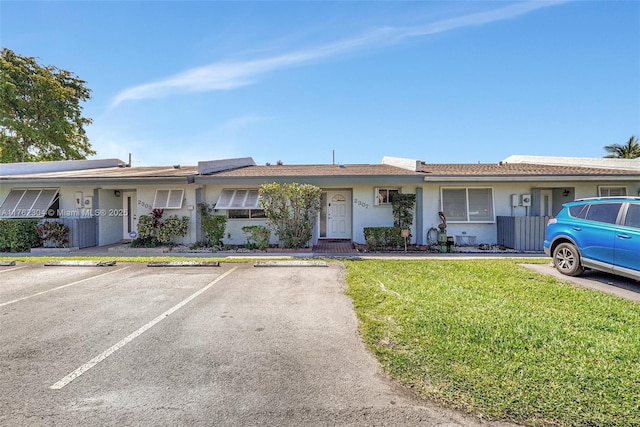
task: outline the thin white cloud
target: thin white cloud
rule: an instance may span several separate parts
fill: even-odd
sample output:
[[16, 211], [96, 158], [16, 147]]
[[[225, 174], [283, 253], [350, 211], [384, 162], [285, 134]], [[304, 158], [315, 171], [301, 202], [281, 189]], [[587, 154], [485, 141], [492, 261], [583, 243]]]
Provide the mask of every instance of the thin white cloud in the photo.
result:
[[311, 62], [361, 50], [399, 43], [405, 39], [441, 33], [461, 28], [482, 25], [514, 18], [536, 10], [564, 3], [565, 0], [519, 2], [497, 9], [439, 21], [422, 26], [408, 27], [385, 27], [358, 36], [322, 46], [263, 59], [221, 62], [191, 69], [158, 81], [129, 88], [117, 94], [112, 101], [112, 106], [116, 106], [124, 101], [157, 98], [177, 93], [199, 92], [234, 89], [256, 83], [259, 77], [273, 71], [294, 66], [300, 66]]

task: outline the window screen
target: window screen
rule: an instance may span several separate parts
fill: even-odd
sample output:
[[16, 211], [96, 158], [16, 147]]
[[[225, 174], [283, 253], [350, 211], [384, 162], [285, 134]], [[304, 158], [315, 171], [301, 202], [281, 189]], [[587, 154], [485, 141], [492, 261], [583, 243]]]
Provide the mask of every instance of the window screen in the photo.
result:
[[483, 221], [488, 220], [493, 220], [493, 207], [491, 189], [468, 189], [469, 211], [469, 220]]
[[626, 187], [601, 187], [600, 186], [599, 191], [601, 197], [626, 196], [627, 194]]
[[442, 197], [443, 211], [448, 222], [449, 221], [467, 221], [466, 193], [466, 189], [442, 189]]
[[153, 206], [154, 209], [181, 209], [184, 196], [184, 189], [176, 189], [172, 190], [164, 189], [160, 190], [156, 190]]
[[374, 205], [388, 205], [392, 203], [392, 199], [394, 195], [399, 193], [400, 190], [396, 188], [376, 188], [374, 196]]
[[259, 209], [259, 194], [258, 190], [237, 189], [238, 190], [230, 189], [224, 189], [222, 192], [215, 206], [215, 209]]
[[441, 193], [442, 212], [445, 214], [447, 221], [460, 222], [492, 222], [495, 220], [493, 202], [493, 193], [491, 188], [442, 188]]
[[58, 188], [33, 188], [31, 189], [12, 189], [9, 194], [0, 207], [0, 217], [7, 218], [42, 218], [46, 216], [48, 211], [58, 196]]

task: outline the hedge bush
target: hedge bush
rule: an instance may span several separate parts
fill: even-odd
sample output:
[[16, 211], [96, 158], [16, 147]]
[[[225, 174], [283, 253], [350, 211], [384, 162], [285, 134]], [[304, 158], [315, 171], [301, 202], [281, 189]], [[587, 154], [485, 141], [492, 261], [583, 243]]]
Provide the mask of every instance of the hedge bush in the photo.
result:
[[43, 244], [37, 234], [36, 227], [38, 223], [38, 219], [9, 219], [5, 220], [0, 220], [0, 252], [26, 252], [35, 247], [39, 247]]
[[397, 227], [364, 227], [364, 233], [367, 249], [372, 250], [378, 250], [388, 248], [393, 248], [401, 246], [404, 246], [405, 241], [401, 234], [401, 229]]
[[43, 246], [49, 248], [60, 248], [67, 247], [69, 242], [69, 235], [70, 231], [69, 227], [57, 221], [44, 221], [36, 226], [36, 232]]
[[247, 241], [246, 246], [249, 249], [266, 249], [269, 245], [271, 234], [271, 230], [265, 226], [257, 225], [253, 225], [251, 226], [246, 226], [242, 227], [242, 231], [244, 232], [247, 237]]

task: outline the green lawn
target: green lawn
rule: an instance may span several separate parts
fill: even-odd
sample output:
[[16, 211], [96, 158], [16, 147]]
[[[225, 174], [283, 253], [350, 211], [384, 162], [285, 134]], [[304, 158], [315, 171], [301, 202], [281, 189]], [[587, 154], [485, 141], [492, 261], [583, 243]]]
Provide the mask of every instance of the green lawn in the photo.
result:
[[423, 396], [447, 405], [484, 416], [531, 425], [604, 426], [640, 426], [640, 304], [598, 292], [579, 288], [520, 267], [517, 262], [533, 262], [529, 260], [484, 260], [430, 260], [414, 261], [380, 260], [346, 261], [348, 292], [353, 299], [364, 340], [390, 374]]

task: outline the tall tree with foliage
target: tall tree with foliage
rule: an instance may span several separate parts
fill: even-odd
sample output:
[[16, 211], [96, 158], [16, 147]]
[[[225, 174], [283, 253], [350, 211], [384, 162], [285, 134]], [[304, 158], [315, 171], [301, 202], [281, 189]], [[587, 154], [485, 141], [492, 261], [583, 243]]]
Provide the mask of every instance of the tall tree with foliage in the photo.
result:
[[321, 202], [321, 191], [319, 187], [308, 184], [290, 183], [273, 183], [271, 184], [263, 184], [260, 188], [260, 204], [265, 213], [269, 224], [278, 238], [281, 247], [290, 248], [302, 248], [311, 240], [313, 228]]
[[82, 116], [81, 102], [90, 99], [90, 90], [85, 86], [85, 82], [70, 72], [53, 66], [43, 66], [38, 64], [35, 58], [17, 55], [11, 49], [3, 48], [0, 57], [0, 163], [66, 160], [83, 159], [96, 152], [92, 149], [84, 128], [91, 120]]
[[603, 147], [610, 154], [604, 157], [608, 158], [631, 159], [640, 158], [640, 145], [638, 142], [638, 138], [632, 135], [629, 140], [624, 144], [614, 144]]

